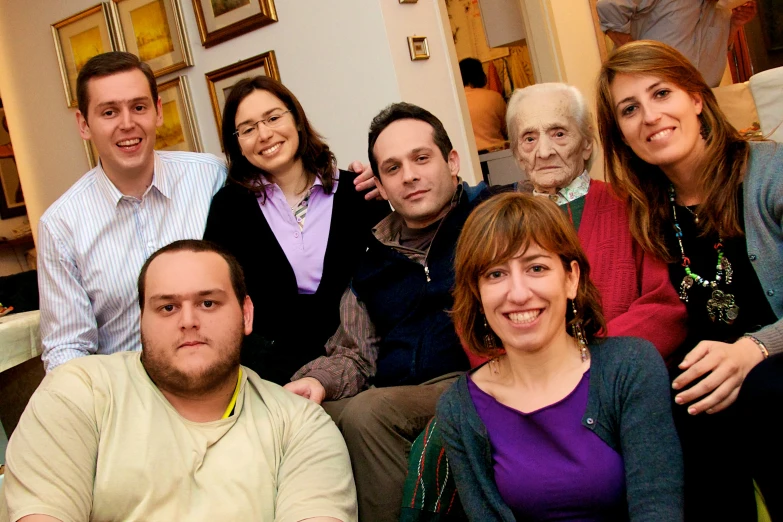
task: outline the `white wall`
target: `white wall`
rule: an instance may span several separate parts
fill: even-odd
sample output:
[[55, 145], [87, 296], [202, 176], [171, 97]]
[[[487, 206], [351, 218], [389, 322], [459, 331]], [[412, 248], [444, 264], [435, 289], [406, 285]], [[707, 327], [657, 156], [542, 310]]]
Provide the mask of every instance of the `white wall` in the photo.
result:
[[[191, 0], [181, 0], [195, 65], [160, 80], [182, 74], [189, 76], [198, 124], [206, 151], [221, 155], [220, 147], [204, 73], [269, 50], [275, 50], [282, 81], [298, 96], [315, 128], [325, 136], [343, 167], [355, 159], [366, 160], [366, 134], [371, 119], [384, 105], [404, 99], [426, 107], [442, 119], [458, 151], [466, 158], [471, 136], [466, 132], [451, 74], [457, 58], [450, 56], [443, 32], [441, 13], [435, 0], [420, 0], [419, 4], [401, 5], [395, 0], [276, 0], [279, 22], [208, 49], [201, 47]], [[13, 136], [15, 151], [33, 231], [43, 211], [88, 169], [86, 156], [75, 125], [75, 110], [66, 107], [50, 25], [95, 4], [97, 0], [0, 0], [0, 88]], [[409, 61], [406, 36], [415, 33], [429, 36], [432, 59], [422, 62]], [[474, 180], [471, 163], [463, 161], [463, 176], [470, 181]]]

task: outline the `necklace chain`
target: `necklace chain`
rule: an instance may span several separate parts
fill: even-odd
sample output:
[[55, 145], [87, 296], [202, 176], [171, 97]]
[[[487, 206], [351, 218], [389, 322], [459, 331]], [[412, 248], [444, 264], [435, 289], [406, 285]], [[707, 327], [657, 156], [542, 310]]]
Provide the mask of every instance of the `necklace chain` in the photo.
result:
[[694, 218], [694, 222], [697, 224], [699, 224], [699, 218], [698, 213], [693, 210], [687, 206], [684, 206], [685, 210], [687, 210]]
[[[677, 219], [677, 213], [675, 201], [676, 197], [674, 186], [670, 184], [669, 191], [669, 197], [672, 208], [673, 225], [681, 256], [681, 263], [685, 271], [685, 275], [680, 285], [679, 297], [683, 302], [688, 302], [688, 292], [694, 285], [712, 289], [712, 298], [707, 301], [707, 312], [713, 322], [717, 318], [730, 325], [738, 316], [739, 308], [735, 302], [733, 294], [721, 291], [717, 287], [722, 281], [727, 286], [731, 284], [733, 279], [733, 269], [730, 262], [724, 255], [722, 237], [715, 243], [714, 248], [717, 253], [716, 273], [714, 281], [707, 280], [691, 270], [689, 258], [685, 254], [682, 241], [683, 233]], [[699, 222], [697, 214], [692, 211], [686, 205], [685, 209], [695, 216], [695, 224]]]

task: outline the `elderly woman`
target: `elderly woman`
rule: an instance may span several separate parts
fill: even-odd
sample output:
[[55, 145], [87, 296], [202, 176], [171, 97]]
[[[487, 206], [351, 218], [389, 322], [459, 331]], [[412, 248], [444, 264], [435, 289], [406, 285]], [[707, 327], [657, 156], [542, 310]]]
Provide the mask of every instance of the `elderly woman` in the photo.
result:
[[593, 520], [680, 520], [682, 516], [682, 469], [680, 447], [671, 417], [666, 367], [650, 342], [628, 337], [598, 339], [605, 326], [596, 288], [590, 280], [590, 266], [567, 217], [548, 200], [521, 194], [503, 194], [480, 205], [467, 221], [457, 245], [454, 321], [470, 351], [493, 359], [463, 377], [442, 396], [436, 414], [465, 513], [470, 520], [493, 521], [566, 519]]
[[543, 83], [517, 90], [510, 100], [506, 118], [514, 155], [532, 183], [535, 195], [545, 196], [557, 203], [577, 232], [580, 243], [593, 267], [592, 279], [600, 291], [609, 336], [637, 336], [651, 341], [663, 356], [668, 357], [685, 338], [685, 310], [669, 280], [666, 264], [656, 256], [645, 252], [631, 235], [626, 205], [614, 196], [603, 182], [591, 179], [588, 173], [593, 154], [594, 134], [591, 115], [583, 96], [575, 87], [558, 83]]
[[781, 450], [777, 435], [782, 395], [783, 347], [783, 146], [770, 142], [746, 143], [725, 119], [712, 92], [694, 66], [673, 48], [657, 42], [639, 41], [620, 47], [602, 66], [598, 86], [598, 116], [600, 133], [604, 138], [607, 178], [629, 205], [633, 235], [646, 251], [670, 262], [670, 275], [689, 311], [689, 341], [677, 352], [678, 374], [671, 384], [675, 391], [675, 418], [683, 444], [686, 474], [686, 517], [695, 520], [755, 520], [756, 514], [751, 477], [755, 477], [766, 497], [773, 519], [782, 509]]

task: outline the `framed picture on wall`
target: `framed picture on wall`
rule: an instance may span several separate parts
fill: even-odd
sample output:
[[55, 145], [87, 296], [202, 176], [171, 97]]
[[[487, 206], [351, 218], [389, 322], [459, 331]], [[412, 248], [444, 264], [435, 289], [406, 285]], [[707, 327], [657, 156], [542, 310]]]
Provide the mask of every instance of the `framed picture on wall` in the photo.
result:
[[13, 217], [25, 215], [26, 209], [20, 181], [16, 165], [13, 149], [3, 106], [0, 99], [0, 215], [0, 219], [7, 219]]
[[408, 43], [410, 58], [413, 61], [429, 59], [430, 55], [427, 38], [423, 36], [409, 36], [407, 39]]
[[274, 51], [267, 52], [208, 73], [206, 75], [213, 110], [219, 134], [221, 134], [223, 108], [227, 97], [234, 85], [242, 79], [261, 75], [268, 76], [280, 81], [279, 73]]
[[99, 155], [97, 150], [94, 145], [90, 140], [83, 140], [83, 143], [87, 157], [90, 169], [95, 168], [98, 164], [99, 159]]
[[208, 48], [230, 39], [278, 21], [274, 0], [193, 0], [193, 3], [202, 44]]
[[151, 67], [157, 77], [194, 65], [184, 25], [180, 0], [112, 0], [111, 5], [118, 49], [135, 54]]
[[159, 85], [158, 90], [162, 104], [163, 122], [156, 132], [156, 139], [155, 150], [170, 151], [179, 151], [202, 152], [203, 148], [196, 123], [188, 79], [186, 76], [180, 76], [174, 79]]
[[116, 49], [112, 28], [109, 3], [101, 3], [51, 25], [68, 107], [77, 107], [76, 92], [76, 82], [77, 76], [83, 65], [93, 56]]

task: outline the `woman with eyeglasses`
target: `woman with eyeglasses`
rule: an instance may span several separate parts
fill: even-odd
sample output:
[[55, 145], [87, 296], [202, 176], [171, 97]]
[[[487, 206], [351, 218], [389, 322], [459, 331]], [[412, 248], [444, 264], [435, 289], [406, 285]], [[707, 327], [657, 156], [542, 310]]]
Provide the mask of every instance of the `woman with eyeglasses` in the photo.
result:
[[780, 440], [780, 413], [783, 408], [783, 228], [783, 145], [769, 141], [747, 142], [725, 118], [714, 95], [696, 68], [676, 50], [659, 42], [639, 41], [619, 47], [603, 64], [598, 82], [598, 124], [604, 143], [607, 179], [628, 204], [633, 234], [642, 247], [670, 263], [670, 276], [689, 312], [689, 339], [675, 355], [676, 369], [673, 380], [675, 421], [682, 441], [685, 466], [685, 504], [687, 520], [757, 520], [757, 505], [752, 478], [758, 483], [774, 521], [783, 514], [783, 453]]
[[[461, 378], [440, 398], [435, 418], [445, 443], [446, 454], [467, 519], [474, 521], [555, 520], [606, 521], [673, 521], [682, 520], [682, 467], [680, 447], [672, 420], [666, 366], [651, 342], [631, 337], [603, 337], [606, 328], [598, 291], [590, 279], [590, 267], [571, 222], [551, 200], [518, 193], [508, 193], [491, 198], [475, 209], [461, 232], [455, 255], [454, 323], [469, 351], [492, 360]], [[448, 504], [454, 499], [433, 487], [426, 492]]]
[[262, 377], [282, 385], [288, 382], [301, 366], [325, 354], [324, 345], [340, 324], [340, 301], [370, 237], [371, 229], [390, 209], [383, 201], [367, 201], [354, 187], [355, 173], [337, 169], [335, 156], [310, 124], [300, 102], [285, 86], [270, 77], [260, 76], [241, 80], [235, 85], [226, 100], [222, 121], [222, 142], [228, 161], [228, 184], [214, 196], [203, 238], [218, 243], [236, 256], [244, 271], [248, 291], [255, 308], [253, 332], [244, 342], [241, 362], [256, 371]]

